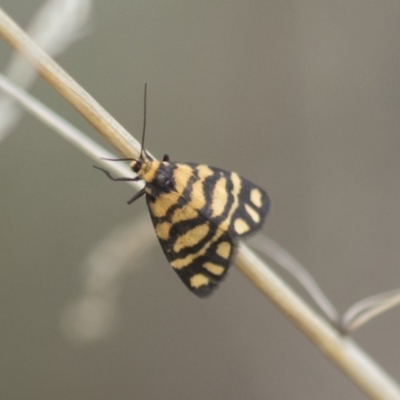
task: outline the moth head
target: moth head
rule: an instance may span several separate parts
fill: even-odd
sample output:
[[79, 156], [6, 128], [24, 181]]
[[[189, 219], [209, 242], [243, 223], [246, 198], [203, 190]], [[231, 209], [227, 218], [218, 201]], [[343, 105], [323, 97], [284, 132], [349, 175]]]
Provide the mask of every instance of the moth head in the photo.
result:
[[131, 161], [129, 165], [130, 169], [143, 179], [146, 174], [151, 168], [151, 160], [145, 157], [140, 157], [139, 159]]
[[132, 160], [129, 165], [130, 169], [137, 174], [139, 178], [151, 184], [156, 178], [159, 167], [161, 163], [152, 159], [152, 158], [145, 156], [140, 158], [136, 160]]
[[131, 170], [139, 175], [139, 172], [142, 170], [143, 166], [144, 160], [140, 159], [139, 160], [135, 160], [130, 162], [129, 166]]

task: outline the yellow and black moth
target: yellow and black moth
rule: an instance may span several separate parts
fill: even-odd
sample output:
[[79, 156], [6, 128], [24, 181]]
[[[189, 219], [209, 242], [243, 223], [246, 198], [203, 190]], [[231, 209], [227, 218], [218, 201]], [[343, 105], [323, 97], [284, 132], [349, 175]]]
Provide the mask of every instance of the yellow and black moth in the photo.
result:
[[166, 154], [161, 162], [155, 160], [144, 150], [144, 124], [140, 157], [136, 159], [121, 159], [109, 161], [131, 161], [130, 168], [138, 175], [134, 178], [115, 178], [106, 170], [96, 167], [106, 173], [110, 179], [120, 181], [132, 181], [143, 180], [146, 186], [127, 202], [130, 204], [145, 194], [148, 207], [155, 231], [165, 255], [173, 269], [189, 289], [199, 297], [207, 297], [224, 277], [232, 261], [235, 248], [239, 239], [260, 229], [262, 225], [269, 208], [269, 199], [265, 191], [234, 172], [228, 172], [221, 169], [200, 164], [172, 162]]

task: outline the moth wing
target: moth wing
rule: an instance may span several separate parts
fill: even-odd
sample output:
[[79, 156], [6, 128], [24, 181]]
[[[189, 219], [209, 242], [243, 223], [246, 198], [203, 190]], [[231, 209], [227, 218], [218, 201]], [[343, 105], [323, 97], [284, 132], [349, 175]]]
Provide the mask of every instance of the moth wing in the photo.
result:
[[234, 243], [229, 234], [208, 220], [183, 197], [175, 192], [161, 194], [155, 201], [150, 196], [146, 197], [155, 231], [163, 251], [171, 266], [189, 290], [200, 297], [205, 297], [212, 293], [219, 283], [224, 277], [230, 265], [234, 249]]
[[189, 203], [193, 205], [205, 218], [221, 229], [228, 232], [231, 237], [244, 236], [255, 232], [262, 226], [269, 208], [270, 202], [269, 198], [265, 191], [246, 179], [241, 177], [236, 172], [229, 172], [218, 168], [210, 167], [206, 165], [186, 164], [192, 168], [192, 174], [195, 178], [190, 186], [190, 190], [182, 193]]
[[174, 270], [190, 291], [200, 297], [206, 297], [210, 295], [224, 278], [231, 264], [234, 248], [234, 244], [229, 235], [225, 232], [217, 230], [214, 236], [201, 250], [197, 252], [190, 248], [178, 255], [177, 253], [167, 254], [167, 248], [162, 246], [165, 254]]
[[236, 243], [235, 237], [248, 235], [261, 227], [269, 207], [268, 195], [259, 187], [234, 173], [200, 164], [178, 163], [171, 163], [173, 167], [172, 178], [174, 190], [161, 192], [154, 198], [147, 193], [146, 198], [157, 237], [168, 260], [175, 271], [188, 288], [198, 296], [204, 297], [210, 294], [224, 277], [230, 265]]
[[234, 201], [237, 206], [228, 222], [229, 226], [229, 233], [233, 236], [245, 236], [254, 233], [262, 227], [270, 206], [270, 200], [266, 192], [262, 189], [246, 179], [240, 177], [235, 173], [231, 173], [232, 177], [234, 174], [240, 182], [240, 191], [234, 191]]

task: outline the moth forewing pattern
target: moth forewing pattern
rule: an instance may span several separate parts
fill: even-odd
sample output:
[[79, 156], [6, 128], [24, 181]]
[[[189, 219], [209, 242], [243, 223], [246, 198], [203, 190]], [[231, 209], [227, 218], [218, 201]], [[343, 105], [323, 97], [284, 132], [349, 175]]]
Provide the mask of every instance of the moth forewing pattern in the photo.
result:
[[144, 192], [155, 231], [167, 259], [180, 278], [191, 291], [200, 297], [208, 296], [224, 277], [231, 263], [238, 238], [252, 233], [261, 228], [269, 207], [269, 198], [263, 190], [235, 173], [199, 164], [170, 162], [167, 155], [161, 163], [145, 157], [130, 164], [133, 171], [137, 173], [139, 178], [145, 181]]

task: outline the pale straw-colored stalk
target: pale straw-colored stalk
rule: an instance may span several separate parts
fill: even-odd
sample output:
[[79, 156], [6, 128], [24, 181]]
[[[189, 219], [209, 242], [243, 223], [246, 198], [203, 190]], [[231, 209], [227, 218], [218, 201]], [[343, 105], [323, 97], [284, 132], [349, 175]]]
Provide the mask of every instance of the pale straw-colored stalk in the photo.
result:
[[[88, 31], [88, 23], [92, 3], [91, 0], [47, 0], [37, 11], [33, 16], [27, 28], [27, 32], [34, 40], [39, 45], [49, 54], [54, 57], [58, 55], [64, 51]], [[4, 74], [13, 82], [22, 88], [28, 89], [36, 80], [37, 74], [28, 61], [18, 53], [13, 52], [8, 63], [5, 68]], [[8, 136], [21, 116], [21, 110], [15, 103], [11, 97], [0, 95], [0, 142]]]

